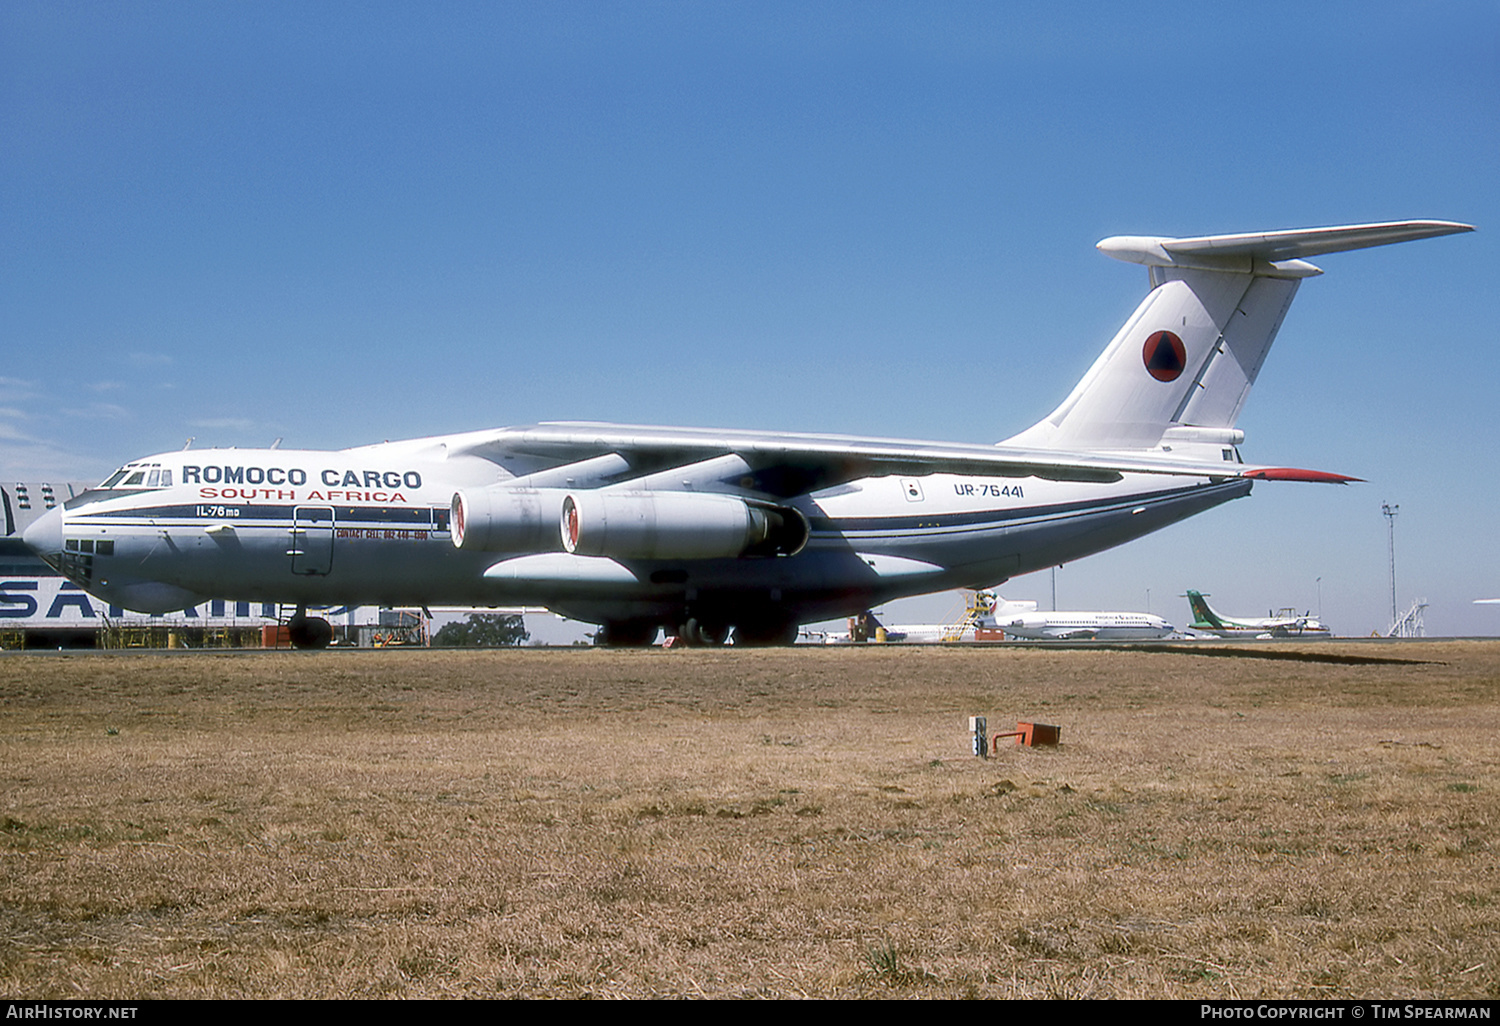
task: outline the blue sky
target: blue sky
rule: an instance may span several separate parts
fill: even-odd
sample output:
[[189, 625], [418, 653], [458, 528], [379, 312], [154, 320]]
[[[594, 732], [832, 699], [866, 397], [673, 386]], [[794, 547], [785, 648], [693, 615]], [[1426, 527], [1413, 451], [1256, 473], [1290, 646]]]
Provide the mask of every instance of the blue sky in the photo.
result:
[[[1187, 235], [1422, 217], [1476, 223], [1476, 234], [1321, 258], [1327, 274], [1304, 285], [1242, 417], [1246, 459], [1354, 473], [1369, 485], [1272, 487], [1153, 537], [1057, 572], [1064, 608], [1144, 608], [1182, 620], [1186, 587], [1205, 589], [1230, 613], [1318, 604], [1337, 631], [1366, 634], [1390, 615], [1382, 500], [1396, 503], [1399, 599], [1427, 596], [1433, 633], [1500, 633], [1500, 608], [1471, 602], [1500, 595], [1495, 388], [1500, 368], [1491, 309], [1500, 263], [1500, 9], [1491, 3], [1161, 4], [630, 3], [8, 3], [0, 7], [0, 466], [10, 479], [97, 479], [132, 456], [194, 444], [332, 447], [549, 419], [590, 419], [993, 442], [1045, 416], [1072, 386], [1146, 291], [1143, 269], [1105, 259], [1092, 245], [1109, 234]], [[1042, 574], [1010, 583], [1007, 596], [1051, 598]]]

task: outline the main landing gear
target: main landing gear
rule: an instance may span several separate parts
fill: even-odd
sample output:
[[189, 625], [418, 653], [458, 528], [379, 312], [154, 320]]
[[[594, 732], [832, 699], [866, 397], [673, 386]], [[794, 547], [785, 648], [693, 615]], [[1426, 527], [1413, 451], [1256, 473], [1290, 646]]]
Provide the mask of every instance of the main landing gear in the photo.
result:
[[649, 647], [657, 637], [658, 625], [653, 621], [606, 621], [595, 635], [595, 641], [597, 645], [620, 648], [632, 648]]
[[712, 624], [690, 616], [678, 629], [677, 634], [680, 643], [690, 646], [712, 647], [722, 645], [728, 639], [729, 629], [727, 625]]
[[799, 625], [796, 621], [776, 620], [762, 620], [735, 626], [734, 641], [737, 646], [756, 647], [772, 647], [789, 646], [795, 643], [799, 633]]
[[[743, 622], [733, 623], [733, 641], [736, 646], [763, 647], [792, 645], [797, 640], [799, 624], [777, 617], [754, 617], [746, 615]], [[655, 641], [658, 623], [642, 620], [606, 621], [595, 636], [596, 644], [615, 648], [648, 647]], [[667, 634], [676, 636], [678, 644], [696, 647], [713, 647], [723, 645], [730, 638], [731, 622], [721, 619], [709, 620], [691, 616], [674, 628], [669, 628]]]

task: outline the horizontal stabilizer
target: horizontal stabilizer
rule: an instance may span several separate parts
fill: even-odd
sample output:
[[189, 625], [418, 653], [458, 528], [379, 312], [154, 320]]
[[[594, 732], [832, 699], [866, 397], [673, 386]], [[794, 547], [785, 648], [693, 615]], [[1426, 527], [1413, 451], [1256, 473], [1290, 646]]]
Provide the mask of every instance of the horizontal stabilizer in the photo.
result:
[[[1473, 231], [1473, 227], [1462, 223], [1428, 220], [1407, 221], [1184, 238], [1141, 236], [1117, 236], [1103, 239], [1096, 248], [1115, 259], [1152, 266], [1219, 266], [1229, 270], [1231, 265], [1257, 261], [1265, 265], [1331, 253]], [[1294, 264], [1281, 268], [1264, 268], [1298, 277], [1319, 273], [1312, 265]]]

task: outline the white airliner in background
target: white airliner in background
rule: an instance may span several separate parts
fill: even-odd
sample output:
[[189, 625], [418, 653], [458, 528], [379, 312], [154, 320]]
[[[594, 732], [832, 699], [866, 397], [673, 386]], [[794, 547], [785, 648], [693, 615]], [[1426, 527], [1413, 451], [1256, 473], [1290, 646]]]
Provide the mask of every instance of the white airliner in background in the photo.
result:
[[1174, 626], [1162, 618], [1148, 613], [1126, 612], [1059, 611], [1051, 612], [1037, 611], [1035, 601], [1004, 602], [995, 610], [992, 623], [1008, 637], [1035, 640], [1147, 640], [1164, 638], [1174, 632]]
[[1236, 419], [1301, 280], [1321, 272], [1304, 257], [1473, 230], [1451, 221], [1410, 221], [1193, 238], [1113, 237], [1098, 244], [1103, 253], [1148, 267], [1151, 291], [1068, 397], [1043, 421], [997, 445], [577, 423], [547, 423], [331, 451], [219, 449], [163, 453], [130, 462], [99, 486], [32, 523], [23, 536], [30, 547], [91, 594], [128, 609], [162, 613], [216, 598], [296, 604], [290, 630], [297, 645], [320, 647], [332, 632], [305, 608], [317, 604], [537, 605], [600, 626], [608, 644], [648, 645], [660, 627], [696, 643], [720, 643], [732, 627], [739, 644], [792, 642], [800, 624], [847, 616], [900, 597], [958, 588], [982, 588], [1115, 546], [1250, 492], [1256, 479], [1345, 482], [1341, 475], [1241, 462]]

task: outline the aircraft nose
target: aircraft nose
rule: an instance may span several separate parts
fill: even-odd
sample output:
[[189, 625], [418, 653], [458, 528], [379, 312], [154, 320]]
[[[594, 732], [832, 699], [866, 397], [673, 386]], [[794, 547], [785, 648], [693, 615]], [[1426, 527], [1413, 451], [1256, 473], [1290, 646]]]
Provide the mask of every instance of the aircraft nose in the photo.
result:
[[63, 511], [59, 508], [54, 508], [44, 514], [23, 530], [22, 541], [37, 555], [50, 563], [55, 562], [62, 552], [63, 544]]

